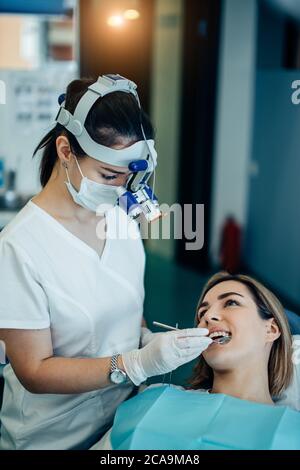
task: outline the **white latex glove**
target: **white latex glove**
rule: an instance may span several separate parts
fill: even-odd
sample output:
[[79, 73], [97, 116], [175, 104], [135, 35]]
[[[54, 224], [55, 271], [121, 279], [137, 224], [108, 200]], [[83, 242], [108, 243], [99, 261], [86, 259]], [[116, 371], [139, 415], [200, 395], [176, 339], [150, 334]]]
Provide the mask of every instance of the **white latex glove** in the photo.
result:
[[135, 385], [139, 385], [149, 377], [160, 375], [171, 372], [180, 366], [191, 361], [200, 355], [213, 342], [208, 336], [208, 330], [200, 328], [191, 328], [189, 329], [177, 330], [164, 333], [155, 334], [155, 338], [148, 343], [145, 347], [124, 353], [122, 353], [122, 358], [125, 370], [128, 376]]
[[154, 333], [149, 329], [146, 327], [142, 327], [141, 330], [141, 346], [144, 347], [148, 344], [156, 337], [159, 335], [164, 334], [163, 332]]

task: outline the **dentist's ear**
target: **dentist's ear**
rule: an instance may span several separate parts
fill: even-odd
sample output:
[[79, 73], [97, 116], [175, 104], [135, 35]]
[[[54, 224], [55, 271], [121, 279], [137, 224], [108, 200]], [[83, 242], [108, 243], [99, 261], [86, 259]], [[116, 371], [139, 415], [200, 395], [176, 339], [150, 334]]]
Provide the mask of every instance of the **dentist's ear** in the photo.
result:
[[272, 318], [266, 321], [266, 341], [269, 342], [273, 342], [281, 336], [281, 333], [277, 324], [274, 318]]
[[68, 164], [71, 162], [72, 156], [70, 145], [69, 141], [67, 137], [63, 135], [57, 137], [56, 142], [56, 146], [57, 154], [62, 164]]

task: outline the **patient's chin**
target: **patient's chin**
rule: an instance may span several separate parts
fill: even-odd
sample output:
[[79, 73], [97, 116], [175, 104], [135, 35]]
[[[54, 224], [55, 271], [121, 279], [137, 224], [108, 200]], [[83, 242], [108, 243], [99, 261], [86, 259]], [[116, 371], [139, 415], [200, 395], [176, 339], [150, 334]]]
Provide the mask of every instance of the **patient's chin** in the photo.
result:
[[220, 371], [232, 370], [238, 367], [244, 367], [248, 365], [250, 358], [252, 363], [254, 355], [258, 361], [261, 357], [259, 348], [248, 342], [244, 341], [243, 342], [237, 341], [232, 341], [224, 346], [213, 345], [209, 347], [205, 352], [204, 350], [203, 356], [206, 362], [212, 369]]
[[222, 349], [217, 347], [213, 347], [206, 350], [203, 354], [204, 359], [210, 367], [219, 369], [220, 367], [226, 369], [231, 368], [236, 365], [237, 360], [238, 356], [238, 352], [228, 349]]
[[218, 361], [215, 357], [213, 361], [213, 359], [209, 360], [206, 360], [207, 364], [216, 372], [225, 372], [231, 370], [233, 370], [236, 366], [236, 361], [232, 360], [227, 360], [224, 358], [219, 358], [219, 360]]

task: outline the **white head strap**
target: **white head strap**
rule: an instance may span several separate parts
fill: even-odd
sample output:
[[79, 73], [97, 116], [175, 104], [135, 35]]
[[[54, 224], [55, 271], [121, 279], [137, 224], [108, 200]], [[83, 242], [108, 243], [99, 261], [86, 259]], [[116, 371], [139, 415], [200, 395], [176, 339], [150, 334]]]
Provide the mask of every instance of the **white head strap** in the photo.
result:
[[119, 91], [130, 93], [134, 95], [140, 108], [140, 101], [136, 90], [137, 86], [135, 83], [119, 75], [108, 75], [100, 76], [96, 82], [90, 85], [79, 101], [73, 115], [69, 111], [65, 109], [65, 100], [61, 105], [55, 120], [75, 136], [79, 144], [88, 156], [111, 165], [122, 166], [128, 166], [131, 161], [144, 159], [149, 161], [150, 171], [155, 170], [150, 166], [156, 166], [157, 156], [154, 146], [154, 141], [149, 139], [142, 140], [126, 148], [118, 150], [102, 145], [93, 140], [84, 126], [87, 115], [94, 104], [98, 99], [112, 92]]

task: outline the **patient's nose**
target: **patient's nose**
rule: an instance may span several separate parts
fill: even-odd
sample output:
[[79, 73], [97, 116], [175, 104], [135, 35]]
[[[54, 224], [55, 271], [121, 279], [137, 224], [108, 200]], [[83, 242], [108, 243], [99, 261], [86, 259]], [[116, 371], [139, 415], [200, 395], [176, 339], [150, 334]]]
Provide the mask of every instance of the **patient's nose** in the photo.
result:
[[221, 313], [217, 312], [218, 311], [211, 309], [213, 310], [208, 310], [202, 318], [205, 322], [207, 324], [210, 322], [217, 322], [221, 320]]

